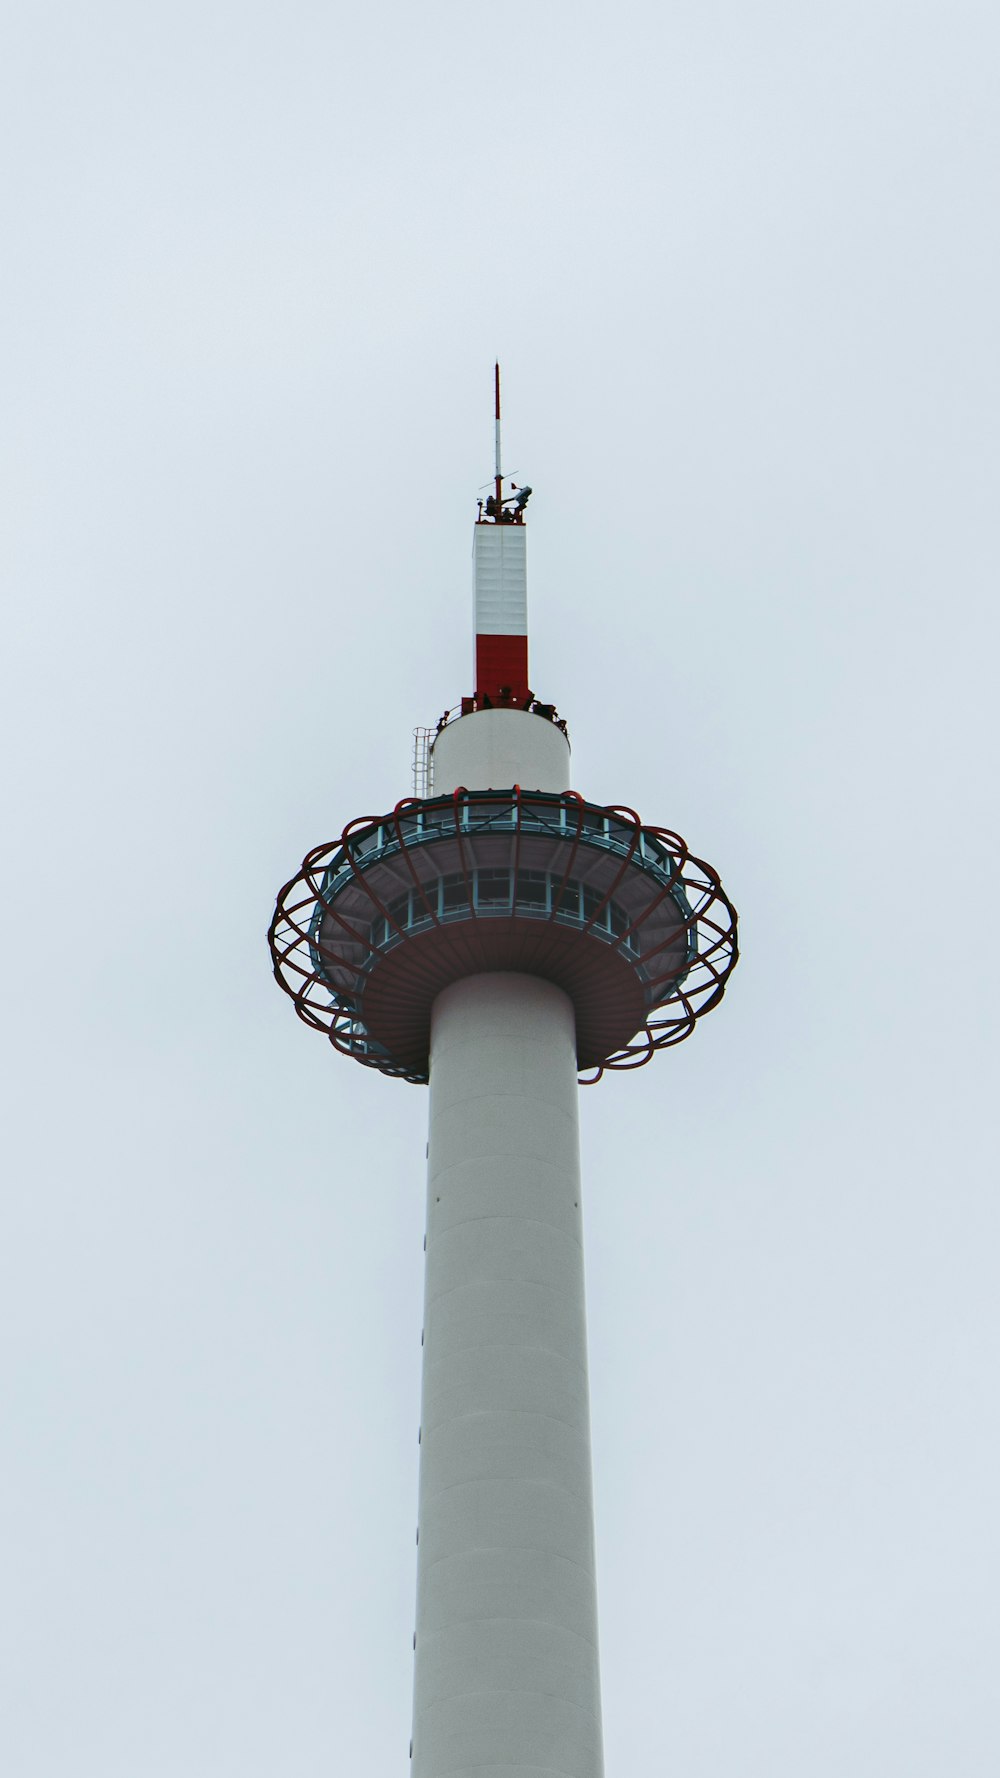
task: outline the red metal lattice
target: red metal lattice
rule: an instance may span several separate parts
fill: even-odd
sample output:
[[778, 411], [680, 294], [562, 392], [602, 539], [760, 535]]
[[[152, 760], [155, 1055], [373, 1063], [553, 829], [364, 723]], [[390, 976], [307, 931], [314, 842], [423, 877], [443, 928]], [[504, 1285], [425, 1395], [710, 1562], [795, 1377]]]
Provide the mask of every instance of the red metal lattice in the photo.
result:
[[[307, 1024], [326, 1033], [336, 1049], [383, 1072], [415, 1082], [426, 1082], [431, 1005], [442, 988], [462, 976], [486, 970], [522, 970], [555, 980], [575, 1002], [582, 1084], [594, 1084], [606, 1069], [637, 1068], [690, 1035], [698, 1018], [718, 1004], [737, 959], [737, 917], [713, 868], [691, 854], [681, 837], [665, 828], [644, 826], [631, 808], [594, 806], [570, 791], [557, 798], [515, 789], [499, 795], [457, 790], [451, 798], [403, 799], [389, 815], [351, 821], [338, 841], [314, 848], [280, 894], [269, 934], [275, 977]], [[522, 861], [541, 843], [531, 819], [540, 810], [565, 810], [565, 827], [559, 838], [561, 882], [547, 914], [483, 912], [472, 891], [477, 849], [500, 828], [470, 829], [469, 812], [492, 804], [512, 810], [508, 836], [513, 886]], [[576, 883], [583, 867], [600, 895], [587, 920], [568, 924], [558, 916], [567, 887]], [[420, 904], [421, 931], [399, 921], [392, 912], [385, 882], [398, 888], [400, 862]], [[464, 882], [465, 901], [443, 918], [435, 903], [445, 866]], [[378, 828], [395, 833], [391, 867], [365, 856], [362, 846]], [[643, 861], [643, 839], [659, 843], [674, 864], [666, 883]], [[626, 903], [630, 918], [613, 937], [596, 925], [608, 906]], [[614, 851], [594, 850], [594, 819], [611, 821], [618, 835]], [[418, 810], [434, 818], [433, 838], [414, 839], [412, 818]], [[333, 894], [326, 878], [336, 866], [341, 876]]]

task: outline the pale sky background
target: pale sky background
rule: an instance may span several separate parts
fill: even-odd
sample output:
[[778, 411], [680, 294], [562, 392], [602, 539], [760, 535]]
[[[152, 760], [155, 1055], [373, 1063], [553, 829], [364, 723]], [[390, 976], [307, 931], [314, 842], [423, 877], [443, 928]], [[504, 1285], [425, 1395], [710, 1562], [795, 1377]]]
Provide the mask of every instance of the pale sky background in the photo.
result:
[[532, 685], [570, 719], [576, 788], [676, 828], [718, 868], [742, 915], [744, 955], [725, 1003], [681, 1050], [583, 1094], [587, 1260], [608, 1778], [995, 1778], [1000, 1767], [995, 1077], [996, 752], [1000, 22], [994, 0], [483, 6], [39, 2], [7, 16], [0, 66], [2, 153], [4, 966], [0, 1666], [0, 1770], [13, 1778], [405, 1778], [410, 1725], [426, 1093], [356, 1068], [299, 1024], [271, 979], [264, 940], [275, 893], [308, 848], [408, 793], [411, 732], [470, 689], [469, 560], [476, 491], [491, 473], [491, 362], [504, 364], [509, 468], [534, 484], [529, 520]]

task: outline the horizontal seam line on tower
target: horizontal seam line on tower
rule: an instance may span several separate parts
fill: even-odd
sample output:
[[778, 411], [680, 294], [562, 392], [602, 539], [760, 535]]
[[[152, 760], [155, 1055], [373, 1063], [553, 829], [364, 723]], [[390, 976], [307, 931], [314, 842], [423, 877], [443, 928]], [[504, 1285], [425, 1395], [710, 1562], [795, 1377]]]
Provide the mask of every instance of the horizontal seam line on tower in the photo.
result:
[[591, 1581], [596, 1583], [596, 1566], [588, 1567], [563, 1553], [550, 1551], [543, 1552], [534, 1546], [508, 1545], [486, 1545], [476, 1544], [466, 1550], [438, 1557], [429, 1562], [424, 1561], [419, 1564], [420, 1578], [425, 1584], [427, 1575], [434, 1569], [447, 1563], [460, 1561], [470, 1556], [501, 1552], [506, 1555], [515, 1550], [536, 1559], [543, 1553], [550, 1559], [573, 1567], [586, 1575]]
[[595, 1640], [552, 1620], [524, 1614], [499, 1613], [485, 1617], [473, 1617], [457, 1620], [445, 1628], [436, 1630], [424, 1628], [420, 1641], [424, 1644], [433, 1637], [445, 1635], [450, 1631], [476, 1624], [485, 1623], [536, 1624], [553, 1629], [583, 1643], [597, 1652], [598, 1645]]
[[528, 1163], [554, 1171], [577, 1174], [576, 1166], [570, 1168], [564, 1158], [558, 1160], [539, 1155], [518, 1154], [511, 1156], [507, 1150], [483, 1155], [466, 1156], [435, 1169], [428, 1165], [428, 1179], [435, 1182], [457, 1168], [480, 1164], [485, 1161], [508, 1160], [516, 1160], [519, 1164]]
[[[454, 1414], [446, 1421], [437, 1422], [435, 1428], [427, 1428], [428, 1432], [441, 1426], [455, 1424], [461, 1421], [474, 1418], [511, 1417], [515, 1415], [546, 1420], [565, 1426], [574, 1431], [578, 1430], [577, 1425], [561, 1416], [535, 1409], [519, 1408], [485, 1408]], [[588, 1426], [584, 1431], [590, 1431]]]
[[[525, 1345], [505, 1342], [490, 1341], [476, 1344], [468, 1344], [459, 1349], [463, 1352], [476, 1351], [532, 1351], [558, 1357], [578, 1370], [587, 1378], [587, 1367], [546, 1345], [534, 1344]], [[432, 1368], [445, 1363], [457, 1354], [452, 1353], [439, 1359], [427, 1359], [425, 1366], [425, 1375]]]
[[512, 1483], [544, 1487], [590, 1505], [590, 1494], [581, 1494], [575, 1489], [545, 1477], [513, 1477], [501, 1475], [499, 1476], [473, 1478], [452, 1483], [421, 1496], [420, 1503], [421, 1512], [426, 1512], [429, 1505], [456, 1489], [492, 1485], [508, 1486]]
[[488, 1091], [462, 1095], [435, 1105], [434, 1116], [441, 1117], [453, 1111], [464, 1113], [470, 1106], [491, 1101], [509, 1101], [514, 1099], [544, 1108], [547, 1113], [557, 1115], [573, 1126], [576, 1122], [571, 1111], [566, 1110], [546, 1098], [527, 1094], [521, 1090], [510, 1090], [495, 1089]]
[[[600, 1724], [600, 1717], [593, 1711], [568, 1699], [561, 1693], [548, 1690], [534, 1690], [527, 1688], [508, 1688], [506, 1695], [522, 1698], [552, 1698], [565, 1705], [571, 1710]], [[487, 1697], [495, 1698], [506, 1694], [499, 1691], [470, 1690], [444, 1694], [427, 1705], [420, 1714], [424, 1716], [441, 1705], [454, 1703], [457, 1699]]]
[[[463, 1112], [470, 1106], [492, 1100], [503, 1101], [515, 1099], [542, 1107], [548, 1112], [557, 1114], [572, 1126], [577, 1122], [571, 1110], [567, 1110], [545, 1098], [527, 1094], [522, 1090], [491, 1089], [487, 1091], [465, 1094], [435, 1105], [434, 1116], [441, 1116], [453, 1110]], [[544, 1050], [546, 1046], [538, 1046]]]
[[460, 1284], [455, 1285], [427, 1299], [426, 1308], [443, 1301], [460, 1291], [473, 1289], [492, 1284], [508, 1284], [529, 1285], [540, 1290], [544, 1290], [575, 1301], [574, 1293], [557, 1285], [530, 1279], [503, 1276], [496, 1278], [474, 1278]]
[[[562, 1235], [570, 1231], [555, 1223], [544, 1221], [540, 1218], [513, 1214], [498, 1214], [494, 1213], [461, 1217], [451, 1223], [435, 1237], [432, 1230], [428, 1227], [428, 1238], [440, 1239], [452, 1230], [474, 1222], [521, 1222], [530, 1226], [551, 1229]], [[576, 1246], [582, 1248], [582, 1238], [578, 1236], [570, 1236]]]

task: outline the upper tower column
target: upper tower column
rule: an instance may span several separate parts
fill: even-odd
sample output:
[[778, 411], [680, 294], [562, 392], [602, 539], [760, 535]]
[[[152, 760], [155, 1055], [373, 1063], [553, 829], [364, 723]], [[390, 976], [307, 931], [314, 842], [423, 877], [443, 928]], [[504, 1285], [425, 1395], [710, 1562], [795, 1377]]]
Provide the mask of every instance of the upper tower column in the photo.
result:
[[519, 788], [557, 792], [568, 790], [570, 780], [569, 745], [565, 723], [560, 721], [554, 705], [538, 702], [529, 688], [528, 668], [525, 511], [532, 488], [504, 479], [501, 460], [499, 364], [495, 368], [495, 432], [496, 446], [494, 491], [485, 502], [481, 500], [473, 538], [473, 613], [475, 693], [462, 700], [462, 719], [441, 725], [433, 747], [434, 786], [437, 794], [448, 794], [458, 788]]

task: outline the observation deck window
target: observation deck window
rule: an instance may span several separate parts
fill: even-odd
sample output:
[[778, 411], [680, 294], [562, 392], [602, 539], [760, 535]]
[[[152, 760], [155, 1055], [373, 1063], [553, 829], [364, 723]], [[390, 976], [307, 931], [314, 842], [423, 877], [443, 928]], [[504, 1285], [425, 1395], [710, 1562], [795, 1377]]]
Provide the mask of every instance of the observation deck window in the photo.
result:
[[371, 937], [374, 950], [383, 952], [399, 943], [408, 932], [426, 929], [436, 920], [507, 915], [541, 919], [554, 918], [559, 924], [588, 925], [597, 936], [620, 941], [624, 952], [635, 957], [642, 952], [638, 934], [630, 933], [631, 920], [625, 908], [615, 901], [604, 902], [604, 892], [578, 880], [564, 880], [560, 873], [523, 869], [516, 873], [516, 894], [512, 903], [512, 870], [499, 867], [471, 867], [467, 875], [454, 872], [423, 884], [421, 891], [411, 889], [391, 900], [371, 924]]
[[441, 880], [440, 912], [445, 915], [452, 911], [467, 910], [469, 903], [469, 889], [464, 876], [460, 874], [446, 877]]
[[517, 907], [526, 911], [538, 910], [548, 912], [551, 906], [549, 873], [535, 870], [523, 870], [518, 872], [517, 881]]
[[477, 907], [498, 906], [509, 907], [511, 892], [510, 869], [480, 869], [475, 872], [476, 883], [475, 890]]

